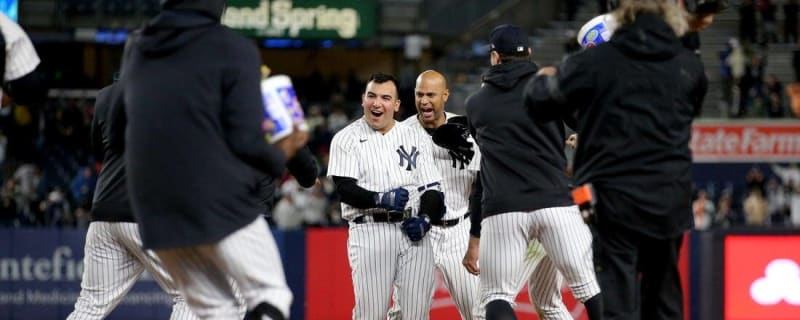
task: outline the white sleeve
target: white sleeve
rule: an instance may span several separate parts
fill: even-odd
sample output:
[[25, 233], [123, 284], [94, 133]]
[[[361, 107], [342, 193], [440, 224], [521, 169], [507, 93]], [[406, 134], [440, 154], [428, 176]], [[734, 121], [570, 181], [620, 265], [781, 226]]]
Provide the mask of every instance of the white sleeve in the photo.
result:
[[352, 149], [351, 136], [347, 131], [341, 131], [335, 135], [331, 142], [328, 167], [327, 175], [353, 178], [358, 180], [359, 167], [358, 154]]
[[473, 142], [473, 147], [474, 155], [467, 168], [467, 170], [472, 171], [480, 171], [480, 167], [481, 155], [480, 150], [477, 144], [474, 140], [474, 139], [470, 137], [472, 144]]
[[423, 139], [421, 137], [419, 141], [427, 141], [421, 145], [420, 152], [418, 158], [419, 164], [418, 162], [417, 178], [420, 183], [419, 187], [425, 187], [425, 189], [432, 188], [442, 191], [441, 186], [442, 177], [437, 167], [435, 166], [433, 156], [433, 143], [431, 139]]
[[40, 59], [31, 41], [27, 35], [19, 25], [3, 14], [0, 14], [0, 27], [6, 42], [6, 69], [4, 75], [5, 81], [10, 81], [18, 79], [32, 72], [40, 63]]

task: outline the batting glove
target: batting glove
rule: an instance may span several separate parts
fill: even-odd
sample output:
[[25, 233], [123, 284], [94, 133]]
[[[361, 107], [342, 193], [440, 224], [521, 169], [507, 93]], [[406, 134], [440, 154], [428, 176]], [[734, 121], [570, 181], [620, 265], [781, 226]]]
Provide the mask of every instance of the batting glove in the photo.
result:
[[376, 193], [376, 206], [382, 208], [386, 209], [389, 211], [403, 211], [407, 202], [409, 199], [409, 195], [408, 191], [402, 188], [398, 188], [382, 193]]
[[408, 237], [411, 241], [415, 242], [420, 241], [431, 228], [430, 219], [425, 215], [421, 215], [419, 216], [411, 217], [407, 219], [402, 223], [401, 227], [403, 231]]

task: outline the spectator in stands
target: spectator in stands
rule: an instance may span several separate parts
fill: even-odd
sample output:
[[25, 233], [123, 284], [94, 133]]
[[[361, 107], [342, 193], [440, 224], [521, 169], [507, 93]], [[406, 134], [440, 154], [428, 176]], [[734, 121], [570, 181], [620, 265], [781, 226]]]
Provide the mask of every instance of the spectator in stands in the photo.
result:
[[328, 118], [328, 128], [332, 131], [330, 132], [336, 133], [350, 122], [350, 120], [348, 116], [342, 108], [338, 106], [334, 106]]
[[281, 185], [282, 198], [277, 203], [273, 212], [273, 218], [279, 228], [286, 229], [292, 229], [304, 226], [319, 226], [327, 224], [327, 219], [325, 210], [327, 202], [318, 185], [313, 186], [307, 189], [302, 187], [292, 176]]
[[775, 43], [779, 42], [776, 27], [776, 13], [777, 7], [773, 4], [771, 0], [759, 0], [758, 7], [761, 17], [762, 26], [761, 28], [762, 32], [761, 39], [762, 43], [765, 45], [769, 43]]
[[746, 80], [744, 82], [747, 62], [747, 57], [744, 48], [739, 42], [733, 39], [729, 43], [732, 49], [726, 60], [726, 64], [730, 67], [732, 80], [733, 88], [737, 89], [738, 95], [737, 94], [738, 99], [731, 99], [731, 106], [730, 115], [735, 116], [739, 116], [745, 105], [748, 90]]
[[790, 213], [789, 209], [789, 194], [787, 194], [787, 190], [782, 187], [776, 178], [770, 178], [766, 185], [766, 191], [767, 195], [766, 199], [767, 203], [767, 209], [769, 220], [771, 225], [783, 225], [788, 222]]
[[743, 0], [739, 8], [739, 39], [746, 42], [751, 43], [755, 43], [757, 40], [756, 8], [752, 0]]
[[9, 179], [6, 184], [7, 185], [10, 181], [11, 183], [10, 191], [4, 186], [3, 190], [0, 193], [0, 227], [11, 227], [15, 226], [19, 224], [18, 218], [17, 207], [15, 200], [13, 196], [13, 180]]
[[747, 88], [746, 100], [739, 114], [743, 116], [749, 114], [757, 115], [757, 110], [752, 110], [754, 105], [756, 102], [760, 105], [765, 100], [764, 83], [766, 64], [766, 59], [764, 55], [760, 53], [751, 55], [750, 62], [745, 69], [745, 82], [744, 87]]
[[713, 224], [715, 228], [728, 228], [732, 226], [738, 226], [743, 224], [744, 219], [741, 213], [732, 207], [732, 198], [729, 192], [723, 192], [718, 202], [717, 210], [716, 214], [714, 218], [714, 224]]
[[720, 78], [722, 97], [722, 103], [725, 109], [725, 114], [730, 114], [731, 107], [733, 102], [733, 93], [734, 79], [731, 65], [728, 60], [731, 56], [735, 48], [739, 46], [738, 40], [734, 38], [730, 38], [723, 49], [718, 54], [720, 62]]
[[798, 11], [800, 7], [797, 0], [787, 0], [783, 6], [784, 20], [784, 31], [783, 29], [784, 41], [786, 43], [796, 43], [798, 40]]
[[766, 95], [764, 101], [764, 105], [766, 106], [767, 116], [771, 118], [780, 118], [784, 117], [785, 113], [783, 94], [783, 84], [777, 77], [775, 74], [771, 73], [767, 75], [764, 91]]
[[72, 208], [66, 198], [66, 194], [62, 191], [60, 187], [55, 187], [48, 193], [47, 198], [43, 201], [41, 205], [44, 215], [41, 223], [45, 226], [66, 226], [71, 225], [74, 221], [70, 208]]
[[792, 52], [792, 67], [794, 71], [795, 77], [795, 82], [800, 82], [800, 41], [796, 42], [795, 46]]
[[756, 191], [762, 195], [766, 194], [765, 193], [765, 179], [763, 174], [761, 170], [757, 167], [753, 165], [746, 175], [745, 180], [747, 188], [748, 195], [752, 191]]
[[76, 207], [81, 207], [85, 209], [90, 209], [97, 180], [94, 170], [90, 167], [82, 167], [75, 176], [71, 182], [70, 187], [71, 195]]
[[694, 218], [694, 226], [695, 230], [706, 230], [710, 228], [712, 224], [714, 216], [715, 211], [715, 207], [712, 201], [708, 199], [708, 195], [706, 190], [699, 190], [697, 195], [697, 199], [693, 203], [692, 207]]
[[581, 50], [581, 47], [576, 40], [577, 32], [573, 29], [569, 29], [565, 31], [565, 35], [563, 47], [564, 49], [565, 55], [562, 60], [565, 59], [569, 55], [573, 53]]
[[800, 181], [796, 181], [790, 188], [790, 211], [791, 221], [792, 225], [796, 227], [800, 227]]
[[780, 179], [782, 183], [787, 189], [791, 220], [791, 224], [795, 226], [800, 226], [800, 169], [796, 163], [794, 163], [787, 167], [783, 167], [773, 163], [771, 167], [773, 173]]
[[768, 214], [768, 207], [765, 199], [762, 193], [756, 189], [750, 189], [747, 197], [745, 198], [743, 206], [745, 214], [745, 220], [747, 225], [755, 226], [766, 225]]

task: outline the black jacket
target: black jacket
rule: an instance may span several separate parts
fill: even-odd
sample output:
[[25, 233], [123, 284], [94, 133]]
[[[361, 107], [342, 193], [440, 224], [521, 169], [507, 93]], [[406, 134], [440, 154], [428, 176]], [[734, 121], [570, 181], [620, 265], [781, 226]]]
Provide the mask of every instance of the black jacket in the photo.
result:
[[113, 84], [100, 90], [96, 99], [94, 116], [91, 125], [91, 136], [93, 152], [96, 158], [102, 160], [103, 165], [99, 175], [93, 201], [93, 205], [90, 215], [91, 221], [118, 222], [135, 222], [130, 205], [126, 183], [126, 175], [124, 153], [124, 124], [120, 125], [119, 121], [124, 118], [124, 106], [119, 103], [119, 91], [117, 85]]
[[683, 47], [672, 29], [658, 16], [643, 13], [631, 24], [618, 29], [611, 41], [571, 56], [560, 67], [556, 75], [551, 77], [537, 77], [530, 82], [526, 90], [527, 101], [534, 116], [554, 118], [578, 110], [578, 127], [579, 137], [574, 166], [576, 184], [592, 182], [598, 194], [598, 219], [617, 224], [653, 237], [674, 237], [692, 225], [691, 211], [690, 176], [691, 156], [689, 145], [692, 118], [700, 111], [707, 84], [702, 63], [692, 52]]
[[254, 221], [263, 211], [260, 202], [259, 185], [260, 173], [276, 177], [283, 173], [286, 161], [281, 151], [267, 143], [261, 125], [263, 118], [263, 106], [260, 88], [260, 56], [253, 42], [220, 24], [219, 19], [224, 1], [214, 0], [168, 1], [169, 7], [147, 23], [141, 32], [133, 35], [125, 54], [121, 78], [127, 118], [126, 145], [126, 159], [133, 210], [146, 248], [170, 248], [214, 243]]
[[531, 211], [546, 208], [573, 205], [569, 193], [569, 181], [565, 173], [566, 163], [564, 152], [565, 141], [564, 124], [560, 119], [544, 120], [529, 117], [523, 98], [523, 91], [526, 83], [539, 69], [534, 63], [527, 61], [517, 61], [492, 66], [483, 77], [483, 86], [466, 100], [467, 115], [482, 156], [479, 178], [482, 184], [482, 213], [484, 217], [496, 214], [518, 211]]

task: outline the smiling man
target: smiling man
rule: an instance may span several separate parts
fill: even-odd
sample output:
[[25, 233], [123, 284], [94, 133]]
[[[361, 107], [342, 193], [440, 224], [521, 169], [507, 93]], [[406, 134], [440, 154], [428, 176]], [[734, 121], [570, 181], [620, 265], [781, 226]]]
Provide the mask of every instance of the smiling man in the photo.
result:
[[425, 134], [406, 126], [399, 126], [393, 117], [400, 107], [396, 80], [393, 76], [379, 73], [371, 77], [362, 96], [363, 118], [354, 121], [336, 134], [331, 144], [328, 173], [333, 179], [342, 203], [342, 219], [349, 221], [348, 253], [355, 295], [353, 319], [375, 319], [386, 318], [393, 286], [403, 319], [428, 319], [434, 282], [433, 253], [429, 237], [424, 237], [431, 227], [431, 221], [440, 221], [445, 210], [443, 196], [439, 191], [441, 178], [431, 158], [431, 141]]
[[[470, 236], [471, 225], [469, 217], [469, 197], [479, 169], [480, 155], [471, 137], [463, 143], [469, 145], [469, 149], [449, 149], [438, 146], [432, 146], [432, 155], [434, 162], [442, 177], [442, 190], [447, 196], [445, 200], [446, 212], [442, 218], [433, 222], [429, 237], [434, 251], [434, 265], [444, 275], [444, 282], [459, 311], [462, 320], [484, 319], [483, 310], [478, 308], [479, 296], [479, 277], [469, 273], [461, 264], [463, 255], [466, 251]], [[449, 95], [449, 91], [446, 79], [440, 72], [428, 70], [421, 73], [416, 80], [415, 95], [415, 103], [417, 114], [406, 119], [402, 124], [411, 128], [425, 136], [430, 140], [435, 131], [447, 123], [451, 127], [456, 127], [462, 130], [458, 137], [466, 136], [466, 126], [454, 124], [466, 122], [465, 117], [446, 112], [445, 108]], [[403, 313], [395, 303], [389, 319], [400, 319], [396, 315]], [[430, 291], [427, 295], [432, 297], [434, 292]]]

